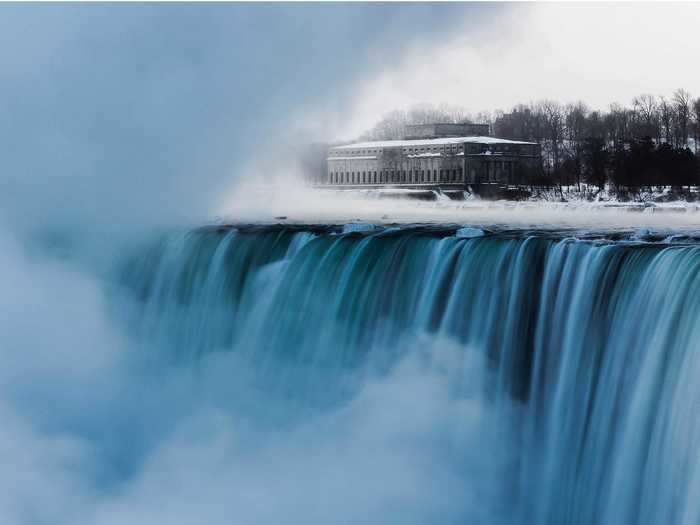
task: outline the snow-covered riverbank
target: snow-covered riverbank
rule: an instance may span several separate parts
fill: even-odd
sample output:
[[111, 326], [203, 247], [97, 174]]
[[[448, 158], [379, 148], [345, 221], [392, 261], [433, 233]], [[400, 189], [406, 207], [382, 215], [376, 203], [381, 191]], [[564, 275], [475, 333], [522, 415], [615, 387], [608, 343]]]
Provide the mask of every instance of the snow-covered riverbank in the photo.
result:
[[457, 224], [477, 226], [503, 226], [519, 228], [568, 228], [645, 229], [665, 231], [700, 231], [700, 203], [680, 201], [662, 202], [624, 202], [617, 200], [590, 200], [581, 199], [564, 202], [560, 200], [492, 201], [470, 197], [464, 200], [438, 199], [430, 201], [396, 198], [390, 198], [375, 191], [357, 192], [318, 190], [294, 187], [240, 188], [213, 220], [224, 223], [237, 222], [304, 224], [338, 224], [364, 222], [375, 224], [398, 224], [415, 223], [438, 224]]

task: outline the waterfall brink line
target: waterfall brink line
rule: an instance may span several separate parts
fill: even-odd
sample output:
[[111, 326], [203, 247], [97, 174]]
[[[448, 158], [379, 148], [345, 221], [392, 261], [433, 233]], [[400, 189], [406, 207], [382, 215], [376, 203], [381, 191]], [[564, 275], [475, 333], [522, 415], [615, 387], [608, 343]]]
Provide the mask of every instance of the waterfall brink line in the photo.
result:
[[[198, 231], [164, 240], [122, 266], [121, 281], [135, 299], [141, 337], [159, 340], [175, 360], [187, 361], [212, 352], [236, 352], [257, 366], [262, 374], [291, 395], [342, 399], [364, 375], [389, 370], [407, 348], [427, 334], [456, 342], [464, 351], [483, 355], [490, 379], [484, 386], [495, 410], [511, 402], [520, 407], [512, 422], [519, 452], [515, 479], [518, 523], [584, 524], [597, 523], [698, 523], [700, 503], [690, 496], [700, 480], [698, 456], [700, 427], [693, 413], [700, 395], [695, 379], [700, 372], [700, 247], [605, 242], [537, 237], [516, 238], [494, 235], [468, 239], [435, 236], [422, 231], [325, 233], [270, 229], [262, 232]], [[459, 385], [460, 369], [450, 371]]]

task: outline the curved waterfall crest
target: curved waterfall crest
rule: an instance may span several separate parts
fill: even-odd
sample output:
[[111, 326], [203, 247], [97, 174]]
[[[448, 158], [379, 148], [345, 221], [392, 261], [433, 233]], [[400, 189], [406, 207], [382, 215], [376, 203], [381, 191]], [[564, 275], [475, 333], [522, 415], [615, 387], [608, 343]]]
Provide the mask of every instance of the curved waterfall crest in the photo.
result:
[[[488, 235], [469, 239], [414, 230], [398, 231], [365, 230], [341, 233], [265, 228], [254, 230], [202, 230], [166, 239], [122, 266], [121, 282], [137, 300], [140, 335], [161, 342], [178, 361], [213, 352], [237, 352], [258, 367], [263, 376], [312, 403], [320, 396], [342, 402], [369, 376], [386, 373], [409, 351], [432, 339], [450, 340], [465, 353], [483, 357], [484, 393], [493, 412], [503, 411], [516, 454], [502, 487], [519, 505], [514, 523], [696, 523], [700, 517], [700, 502], [690, 497], [700, 482], [698, 454], [700, 427], [695, 416], [700, 394], [696, 379], [700, 373], [700, 247], [582, 240], [543, 236]], [[453, 362], [448, 375], [456, 396], [470, 381]]]

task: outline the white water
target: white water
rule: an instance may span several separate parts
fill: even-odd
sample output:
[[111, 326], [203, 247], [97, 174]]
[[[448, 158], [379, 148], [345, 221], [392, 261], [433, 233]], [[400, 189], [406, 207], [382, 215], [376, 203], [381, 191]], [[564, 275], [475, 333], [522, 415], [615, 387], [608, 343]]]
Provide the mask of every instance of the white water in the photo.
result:
[[113, 269], [99, 278], [53, 258], [31, 256], [10, 239], [3, 239], [4, 286], [2, 336], [8, 356], [0, 377], [1, 450], [17, 474], [5, 478], [0, 514], [7, 523], [289, 523], [697, 523], [698, 429], [695, 419], [698, 332], [699, 247], [494, 236], [460, 239], [451, 234], [396, 228], [382, 232], [360, 227], [349, 233], [226, 230], [173, 235], [162, 242], [122, 250]]

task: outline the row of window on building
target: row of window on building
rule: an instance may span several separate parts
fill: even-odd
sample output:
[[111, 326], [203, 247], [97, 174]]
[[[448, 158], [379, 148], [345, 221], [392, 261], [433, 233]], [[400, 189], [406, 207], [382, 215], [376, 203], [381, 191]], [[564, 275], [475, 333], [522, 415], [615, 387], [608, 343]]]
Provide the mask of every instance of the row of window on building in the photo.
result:
[[461, 167], [457, 169], [411, 170], [387, 170], [355, 172], [330, 172], [330, 183], [335, 184], [367, 184], [400, 183], [459, 182], [463, 181], [463, 171]]
[[383, 151], [380, 149], [368, 149], [364, 150], [330, 150], [329, 154], [332, 156], [358, 155], [362, 155], [377, 154], [381, 153]]
[[[434, 146], [412, 147], [408, 147], [402, 148], [402, 152], [406, 154], [428, 153], [432, 152], [455, 153], [462, 151], [462, 145], [448, 145], [446, 146]], [[360, 155], [377, 154], [382, 153], [383, 149], [363, 149], [359, 150], [332, 150], [329, 152], [330, 156]]]

